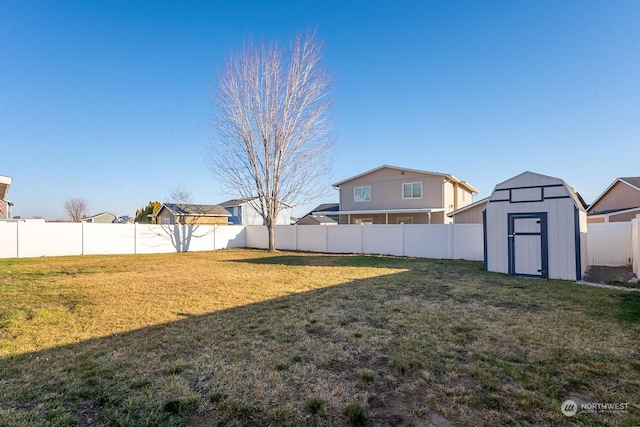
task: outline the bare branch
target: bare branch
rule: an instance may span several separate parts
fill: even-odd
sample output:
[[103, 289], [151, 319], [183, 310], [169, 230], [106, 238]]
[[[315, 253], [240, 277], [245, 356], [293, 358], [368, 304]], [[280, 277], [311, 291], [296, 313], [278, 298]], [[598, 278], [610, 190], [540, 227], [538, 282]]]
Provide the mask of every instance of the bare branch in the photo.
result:
[[65, 210], [70, 221], [74, 222], [78, 222], [84, 218], [88, 216], [88, 210], [89, 204], [87, 200], [79, 198], [73, 198], [65, 201], [64, 206]]

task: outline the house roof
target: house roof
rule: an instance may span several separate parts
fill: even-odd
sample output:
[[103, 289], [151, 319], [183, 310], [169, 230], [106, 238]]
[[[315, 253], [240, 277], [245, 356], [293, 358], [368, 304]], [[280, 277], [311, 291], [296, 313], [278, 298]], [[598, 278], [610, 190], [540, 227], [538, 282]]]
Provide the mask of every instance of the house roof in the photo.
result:
[[12, 178], [6, 176], [0, 175], [0, 200], [4, 200], [5, 198], [12, 181]]
[[325, 215], [309, 214], [311, 215], [307, 215], [301, 219], [301, 220], [305, 218], [310, 218], [314, 220], [320, 224], [333, 224], [337, 222], [334, 219], [330, 218]]
[[109, 215], [115, 217], [113, 218], [117, 218], [117, 215], [113, 214], [109, 212], [103, 212], [95, 215], [82, 218], [81, 221], [85, 221], [90, 219], [94, 219], [100, 217], [104, 215]]
[[373, 169], [341, 181], [331, 185], [334, 187], [339, 189], [340, 185], [366, 175], [377, 171], [385, 168], [394, 169], [402, 171], [414, 172], [424, 174], [439, 176], [441, 176], [449, 180], [462, 185], [474, 193], [480, 193], [477, 189], [470, 184], [464, 181], [460, 180], [454, 176], [450, 174], [420, 170], [399, 167], [387, 165], [383, 165]]
[[640, 177], [620, 177], [615, 180], [606, 188], [604, 192], [597, 197], [591, 204], [587, 210], [588, 214], [592, 209], [618, 182], [620, 182], [630, 186], [636, 190], [640, 191]]
[[220, 203], [219, 202], [219, 206], [225, 207], [229, 207], [238, 206], [256, 199], [258, 197], [254, 197], [252, 198], [243, 198], [233, 199]]
[[223, 216], [227, 217], [232, 215], [221, 205], [207, 205], [185, 204], [162, 203], [164, 208], [165, 208], [174, 215], [187, 216], [217, 216], [215, 217]]
[[490, 197], [487, 197], [472, 203], [468, 205], [453, 211], [447, 214], [448, 217], [452, 217], [467, 210], [474, 208], [480, 205], [484, 205], [488, 202]]

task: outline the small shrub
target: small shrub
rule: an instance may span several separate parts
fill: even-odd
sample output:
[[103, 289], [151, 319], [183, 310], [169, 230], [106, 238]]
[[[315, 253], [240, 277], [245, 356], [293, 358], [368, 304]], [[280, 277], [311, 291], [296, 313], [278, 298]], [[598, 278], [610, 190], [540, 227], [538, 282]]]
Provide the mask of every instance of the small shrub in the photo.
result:
[[317, 415], [323, 410], [325, 403], [322, 399], [316, 398], [315, 398], [308, 400], [306, 403], [305, 408], [307, 412], [313, 415]]
[[209, 401], [214, 404], [221, 402], [226, 396], [222, 393], [217, 392], [215, 393], [211, 393], [209, 396]]
[[302, 362], [302, 357], [300, 355], [296, 355], [294, 356], [293, 356], [291, 360], [292, 360], [293, 363], [298, 363]]
[[377, 376], [375, 372], [369, 369], [363, 369], [358, 371], [357, 376], [359, 379], [365, 382], [374, 382]]
[[289, 365], [285, 363], [278, 363], [276, 366], [276, 370], [281, 371], [285, 371], [289, 369]]
[[163, 411], [167, 412], [172, 414], [179, 415], [195, 410], [198, 406], [199, 402], [197, 397], [193, 396], [191, 397], [182, 397], [173, 399], [166, 401], [163, 405]]
[[344, 413], [349, 423], [354, 426], [365, 426], [368, 421], [366, 413], [364, 409], [360, 404], [356, 403], [351, 403], [345, 408]]

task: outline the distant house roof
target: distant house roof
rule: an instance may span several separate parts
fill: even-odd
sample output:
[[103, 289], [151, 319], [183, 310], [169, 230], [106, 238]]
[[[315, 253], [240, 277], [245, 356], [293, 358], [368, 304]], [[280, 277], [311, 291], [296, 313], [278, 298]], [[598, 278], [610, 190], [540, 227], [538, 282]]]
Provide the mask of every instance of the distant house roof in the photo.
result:
[[350, 181], [363, 176], [377, 171], [385, 168], [394, 169], [402, 171], [414, 172], [424, 174], [439, 176], [449, 179], [451, 181], [458, 183], [462, 185], [474, 193], [480, 193], [477, 189], [470, 184], [464, 181], [459, 180], [459, 179], [452, 175], [438, 172], [432, 172], [428, 171], [405, 168], [387, 165], [383, 165], [373, 169], [341, 181], [331, 185], [336, 188], [338, 188], [343, 184]]
[[316, 211], [321, 212], [319, 211], [325, 212], [329, 212], [333, 211], [338, 212], [339, 210], [339, 203], [325, 203], [318, 206], [314, 209], [313, 209], [311, 213]]
[[[254, 201], [259, 197], [247, 197], [249, 198], [244, 198], [232, 199], [218, 204], [224, 208], [238, 206]], [[292, 207], [291, 206], [285, 203], [284, 202], [284, 206], [288, 207]]]
[[222, 216], [227, 217], [232, 215], [221, 205], [207, 205], [185, 204], [162, 203], [163, 205], [171, 214], [178, 216], [213, 216], [217, 217]]
[[[615, 180], [606, 188], [604, 192], [597, 197], [591, 204], [587, 210], [588, 214], [597, 214], [592, 210], [602, 198], [618, 183], [623, 183], [639, 191], [640, 193], [640, 177], [620, 177]], [[617, 210], [609, 210], [609, 212], [597, 212], [599, 214], [615, 212]], [[620, 210], [628, 209], [629, 208], [624, 208]]]
[[311, 215], [307, 215], [298, 221], [299, 222], [315, 222], [319, 224], [337, 224], [337, 222], [333, 219], [325, 215], [319, 215], [309, 214]]
[[81, 221], [88, 222], [90, 222], [98, 218], [105, 216], [109, 216], [111, 220], [112, 220], [118, 217], [118, 216], [109, 212], [103, 212], [98, 214], [91, 216], [86, 217], [81, 219]]
[[232, 199], [221, 203], [218, 205], [226, 208], [227, 207], [239, 206], [245, 203], [255, 200], [258, 197], [255, 197], [251, 198], [244, 198]]

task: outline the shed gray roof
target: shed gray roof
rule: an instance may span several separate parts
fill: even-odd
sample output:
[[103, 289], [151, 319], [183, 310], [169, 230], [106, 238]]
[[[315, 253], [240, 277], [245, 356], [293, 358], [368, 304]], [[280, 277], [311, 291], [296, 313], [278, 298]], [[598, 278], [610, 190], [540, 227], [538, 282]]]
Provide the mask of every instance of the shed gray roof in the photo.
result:
[[310, 218], [314, 220], [320, 224], [332, 224], [337, 222], [333, 219], [325, 215], [321, 215], [309, 214], [302, 218], [301, 220], [305, 218]]
[[254, 198], [245, 198], [233, 199], [220, 203], [219, 205], [223, 207], [231, 207], [238, 206], [256, 199], [256, 197], [252, 197]]
[[165, 203], [162, 205], [174, 215], [195, 216], [222, 216], [227, 217], [231, 215], [225, 208], [219, 205], [206, 205]]

